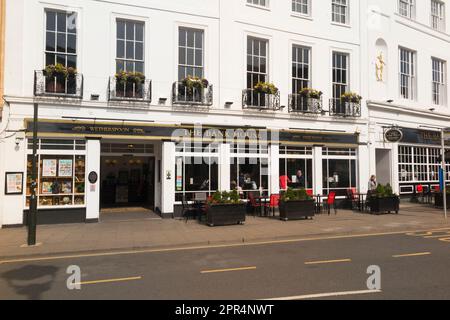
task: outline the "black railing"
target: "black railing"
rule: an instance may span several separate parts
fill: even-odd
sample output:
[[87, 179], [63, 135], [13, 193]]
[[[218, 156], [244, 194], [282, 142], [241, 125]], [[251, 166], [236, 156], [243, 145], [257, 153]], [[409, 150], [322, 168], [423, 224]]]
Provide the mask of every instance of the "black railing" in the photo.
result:
[[141, 82], [132, 82], [134, 81], [126, 82], [118, 81], [116, 77], [110, 77], [109, 86], [109, 94], [108, 96], [110, 101], [126, 101], [151, 103], [152, 97], [152, 80], [144, 80]]
[[174, 105], [188, 105], [209, 106], [213, 105], [213, 86], [209, 85], [205, 88], [190, 88], [184, 85], [183, 82], [174, 82], [172, 90], [172, 101]]
[[272, 110], [275, 111], [281, 109], [280, 104], [280, 93], [278, 92], [275, 94], [262, 93], [254, 90], [255, 89], [244, 89], [242, 96], [242, 104], [244, 109]]
[[316, 114], [323, 114], [323, 105], [322, 98], [309, 98], [299, 94], [290, 94], [289, 97], [289, 112], [293, 113]]
[[83, 95], [83, 75], [78, 73], [74, 75], [70, 75], [66, 77], [62, 76], [46, 76], [44, 71], [39, 70], [35, 71], [34, 88], [34, 96], [44, 96], [66, 98], [82, 99]]
[[361, 117], [361, 102], [349, 102], [343, 101], [340, 99], [330, 99], [330, 110], [329, 112], [331, 116], [346, 117]]

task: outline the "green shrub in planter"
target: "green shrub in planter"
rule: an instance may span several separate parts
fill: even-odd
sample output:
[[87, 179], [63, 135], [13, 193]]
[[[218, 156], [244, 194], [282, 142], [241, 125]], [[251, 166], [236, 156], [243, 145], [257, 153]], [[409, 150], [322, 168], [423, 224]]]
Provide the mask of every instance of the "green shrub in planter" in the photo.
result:
[[222, 192], [218, 191], [212, 195], [208, 203], [208, 209], [206, 217], [206, 221], [209, 226], [219, 226], [228, 225], [241, 224], [245, 223], [246, 219], [246, 208], [245, 203], [241, 201], [239, 195], [237, 191], [227, 192]]
[[372, 213], [376, 214], [389, 213], [394, 212], [398, 214], [399, 210], [400, 200], [399, 196], [393, 193], [393, 190], [390, 184], [385, 185], [379, 184], [374, 192], [370, 193], [368, 199], [368, 203], [370, 207]]
[[310, 197], [307, 193], [305, 189], [296, 190], [289, 188], [286, 192], [282, 193], [279, 206], [280, 212], [280, 219], [285, 221], [292, 220], [306, 219], [314, 217], [315, 213], [315, 203], [314, 199]]

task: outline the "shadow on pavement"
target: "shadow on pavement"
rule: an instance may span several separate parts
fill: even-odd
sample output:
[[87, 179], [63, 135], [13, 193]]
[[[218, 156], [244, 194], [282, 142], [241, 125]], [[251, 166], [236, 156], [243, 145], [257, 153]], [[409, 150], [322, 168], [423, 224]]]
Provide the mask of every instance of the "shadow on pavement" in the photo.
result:
[[30, 300], [39, 300], [44, 292], [49, 291], [59, 268], [52, 266], [44, 266], [28, 265], [17, 269], [12, 270], [2, 273], [1, 277], [5, 279], [9, 286], [9, 287], [13, 288], [18, 295], [25, 297]]

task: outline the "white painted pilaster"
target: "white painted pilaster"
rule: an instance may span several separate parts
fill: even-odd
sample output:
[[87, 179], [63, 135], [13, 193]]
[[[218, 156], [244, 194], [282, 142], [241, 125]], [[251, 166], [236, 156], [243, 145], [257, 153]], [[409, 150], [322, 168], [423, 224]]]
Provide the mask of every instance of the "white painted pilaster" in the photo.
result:
[[[100, 170], [101, 158], [101, 144], [99, 139], [88, 139], [87, 142], [86, 177], [86, 202], [87, 206], [86, 213], [86, 220], [98, 220], [100, 217], [100, 190], [101, 184], [100, 180], [101, 174]], [[97, 183], [91, 184], [88, 178], [91, 172], [97, 173], [98, 178]]]
[[368, 190], [368, 182], [372, 173], [370, 166], [371, 161], [370, 160], [369, 146], [367, 145], [360, 145], [358, 148], [358, 159], [359, 163], [358, 168], [359, 168], [357, 177], [358, 175], [359, 191], [365, 194]]
[[322, 154], [322, 147], [318, 146], [314, 147], [313, 148], [313, 162], [314, 160], [313, 168], [314, 194], [323, 194], [323, 175]]
[[162, 168], [161, 195], [161, 212], [164, 217], [173, 216], [174, 212], [175, 196], [175, 183], [176, 179], [175, 164], [175, 152], [176, 150], [174, 142], [163, 142], [162, 149], [162, 160], [161, 164]]
[[398, 194], [400, 193], [400, 189], [399, 182], [400, 184], [399, 177], [399, 167], [398, 163], [399, 157], [398, 155], [399, 147], [398, 143], [394, 143], [396, 144], [392, 144], [391, 155], [391, 170], [392, 174], [391, 178], [393, 191], [394, 193]]
[[269, 193], [272, 194], [279, 194], [280, 192], [280, 180], [279, 155], [279, 145], [277, 144], [273, 144], [269, 145]]
[[231, 150], [231, 145], [229, 144], [220, 144], [219, 147], [219, 190], [222, 191], [230, 191], [230, 180], [231, 182], [230, 170], [231, 160], [230, 162]]

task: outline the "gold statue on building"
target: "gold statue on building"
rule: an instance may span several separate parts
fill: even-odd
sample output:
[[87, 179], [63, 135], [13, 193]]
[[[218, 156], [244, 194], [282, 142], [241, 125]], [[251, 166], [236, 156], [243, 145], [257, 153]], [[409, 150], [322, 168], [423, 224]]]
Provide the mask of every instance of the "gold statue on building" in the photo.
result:
[[381, 51], [380, 53], [377, 57], [376, 68], [376, 75], [377, 81], [381, 82], [384, 81], [384, 68], [386, 65], [385, 61], [384, 60], [383, 54]]

